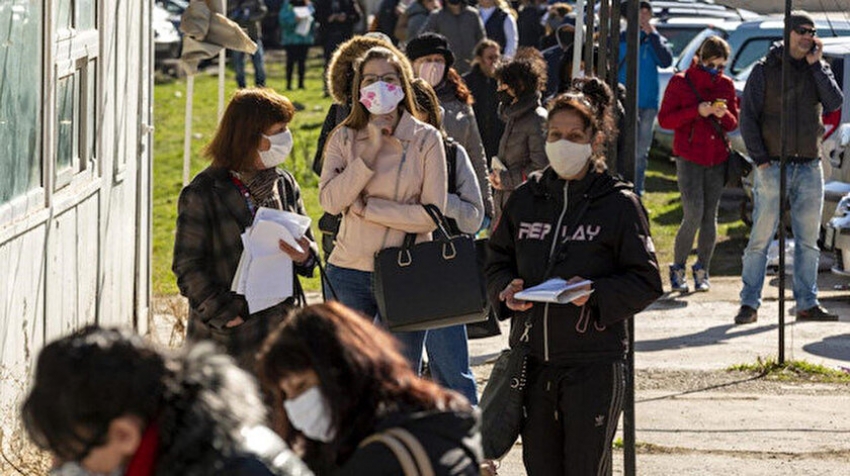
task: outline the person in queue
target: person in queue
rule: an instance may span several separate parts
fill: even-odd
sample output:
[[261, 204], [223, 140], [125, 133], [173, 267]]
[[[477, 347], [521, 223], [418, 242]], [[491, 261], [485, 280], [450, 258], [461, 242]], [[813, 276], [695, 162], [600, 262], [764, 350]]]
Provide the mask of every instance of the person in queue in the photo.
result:
[[484, 39], [475, 46], [472, 69], [462, 77], [475, 101], [472, 105], [485, 154], [486, 160], [498, 154], [498, 148], [504, 128], [504, 123], [498, 115], [497, 82], [495, 78], [495, 71], [501, 60], [500, 47], [494, 40]]
[[[326, 145], [323, 167], [319, 185], [319, 202], [326, 213], [343, 215], [335, 246], [328, 259], [325, 294], [362, 313], [370, 320], [376, 316], [378, 309], [372, 283], [375, 254], [386, 247], [400, 246], [408, 233], [418, 234], [417, 241], [430, 240], [435, 224], [422, 205], [433, 205], [445, 211], [447, 196], [447, 178], [445, 154], [440, 131], [415, 118], [416, 107], [406, 58], [385, 47], [376, 47], [369, 50], [356, 62], [352, 94], [352, 112], [339, 128], [333, 132]], [[414, 332], [395, 334], [404, 344], [405, 353], [414, 368], [420, 368], [424, 335]]]
[[689, 288], [686, 273], [686, 261], [691, 251], [697, 230], [699, 234], [697, 250], [697, 261], [692, 268], [695, 291], [709, 291], [709, 269], [716, 242], [718, 208], [725, 181], [725, 175], [730, 146], [726, 133], [738, 127], [738, 107], [734, 83], [723, 72], [730, 53], [730, 46], [721, 37], [711, 36], [699, 48], [696, 59], [687, 71], [674, 75], [667, 87], [658, 117], [661, 127], [674, 130], [673, 153], [676, 157], [677, 184], [681, 195], [683, 218], [675, 238], [674, 261], [670, 266], [670, 282], [673, 291], [688, 292]]
[[499, 113], [505, 125], [499, 144], [498, 159], [505, 168], [501, 169], [492, 162], [489, 180], [494, 189], [495, 224], [497, 221], [512, 191], [521, 185], [531, 172], [545, 168], [548, 164], [544, 148], [545, 136], [546, 110], [541, 106], [541, 91], [545, 89], [547, 79], [545, 62], [536, 50], [523, 48], [514, 60], [502, 64], [496, 69], [497, 93], [500, 102]]
[[[605, 474], [610, 471], [610, 452], [622, 406], [625, 384], [626, 322], [662, 295], [662, 286], [645, 210], [630, 185], [607, 174], [604, 153], [607, 134], [613, 134], [612, 93], [605, 83], [593, 77], [577, 80], [571, 90], [554, 98], [549, 107], [545, 148], [550, 166], [533, 174], [510, 197], [490, 240], [490, 259], [485, 269], [492, 302], [501, 302], [500, 317], [512, 316], [511, 346], [527, 345], [530, 350], [524, 399], [525, 417], [521, 431], [523, 459], [528, 475]], [[515, 293], [556, 277], [575, 284], [586, 293], [565, 304], [522, 301]]]
[[33, 384], [21, 407], [21, 419], [28, 435], [36, 445], [53, 456], [52, 476], [306, 476], [313, 474], [265, 423], [265, 410], [254, 378], [234, 364], [230, 357], [215, 352], [211, 344], [203, 343], [176, 353], [165, 353], [146, 342], [143, 337], [123, 330], [88, 326], [47, 344], [39, 354]]
[[259, 372], [264, 386], [276, 396], [283, 424], [280, 430], [293, 447], [302, 451], [304, 460], [316, 473], [342, 475], [405, 474], [399, 460], [379, 436], [402, 433], [421, 445], [435, 475], [478, 475], [482, 452], [477, 423], [477, 413], [463, 397], [415, 375], [392, 336], [361, 317], [358, 313], [336, 301], [306, 307], [290, 315], [267, 340], [259, 356]]
[[434, 89], [440, 100], [440, 106], [444, 109], [443, 124], [447, 135], [463, 146], [469, 156], [475, 170], [485, 207], [485, 225], [493, 215], [492, 192], [487, 177], [487, 161], [484, 154], [484, 149], [472, 106], [474, 100], [468, 88], [454, 67], [455, 57], [445, 37], [435, 33], [424, 33], [410, 41], [406, 46], [405, 52], [413, 67], [414, 74], [428, 82]]
[[278, 166], [286, 161], [293, 147], [293, 138], [288, 126], [296, 112], [290, 100], [268, 88], [238, 90], [229, 102], [215, 135], [203, 152], [213, 163], [196, 176], [180, 193], [172, 267], [181, 293], [189, 302], [188, 342], [210, 339], [220, 344], [247, 370], [253, 371], [256, 350], [271, 328], [292, 307], [303, 301], [303, 293], [296, 275], [311, 277], [316, 263], [316, 247], [310, 230], [299, 241], [301, 252], [279, 240], [280, 250], [293, 260], [294, 296], [274, 306], [255, 313], [250, 313], [245, 296], [230, 291], [243, 249], [242, 233], [253, 224], [255, 212], [262, 206], [307, 215], [301, 196], [300, 188], [293, 175]]

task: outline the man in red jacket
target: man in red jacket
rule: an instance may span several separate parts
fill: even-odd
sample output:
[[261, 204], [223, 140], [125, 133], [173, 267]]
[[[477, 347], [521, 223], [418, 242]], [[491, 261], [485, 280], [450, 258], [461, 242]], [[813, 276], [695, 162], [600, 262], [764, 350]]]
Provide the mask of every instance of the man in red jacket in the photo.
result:
[[700, 231], [697, 249], [697, 261], [692, 267], [695, 291], [706, 291], [710, 288], [708, 270], [715, 246], [718, 208], [725, 177], [725, 171], [729, 144], [725, 133], [737, 128], [738, 108], [733, 81], [722, 73], [730, 53], [729, 45], [720, 37], [708, 37], [701, 46], [696, 59], [688, 70], [677, 74], [669, 81], [658, 116], [659, 123], [662, 127], [674, 130], [673, 152], [676, 157], [678, 186], [681, 196], [684, 217], [675, 238], [674, 262], [670, 267], [670, 280], [673, 291], [688, 292], [686, 261], [691, 250], [697, 230]]

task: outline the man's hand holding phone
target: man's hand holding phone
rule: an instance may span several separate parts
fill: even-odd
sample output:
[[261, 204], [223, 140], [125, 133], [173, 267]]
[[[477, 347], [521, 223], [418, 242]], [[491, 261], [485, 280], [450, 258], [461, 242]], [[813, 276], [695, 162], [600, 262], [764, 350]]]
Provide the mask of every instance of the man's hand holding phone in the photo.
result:
[[809, 64], [813, 64], [820, 61], [823, 56], [823, 43], [821, 39], [816, 36], [812, 38], [813, 45], [812, 47], [806, 56], [806, 59]]

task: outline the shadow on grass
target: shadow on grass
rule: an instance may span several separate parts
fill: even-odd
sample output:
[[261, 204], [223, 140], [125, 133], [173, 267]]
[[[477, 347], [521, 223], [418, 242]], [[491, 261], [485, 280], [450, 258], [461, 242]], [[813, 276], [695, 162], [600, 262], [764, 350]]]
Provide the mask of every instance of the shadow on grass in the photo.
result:
[[663, 193], [678, 192], [677, 180], [676, 179], [675, 170], [672, 171], [672, 175], [669, 175], [667, 170], [659, 170], [654, 168], [651, 170], [661, 172], [661, 174], [655, 173], [649, 173], [645, 178], [645, 189], [648, 191]]

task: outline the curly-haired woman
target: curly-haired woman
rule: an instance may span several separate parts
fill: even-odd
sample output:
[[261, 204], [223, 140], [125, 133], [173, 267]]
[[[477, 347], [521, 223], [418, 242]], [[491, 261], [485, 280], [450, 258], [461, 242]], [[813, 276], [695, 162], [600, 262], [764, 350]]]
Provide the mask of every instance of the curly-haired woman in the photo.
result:
[[500, 170], [491, 163], [490, 182], [495, 190], [494, 201], [497, 222], [511, 192], [524, 182], [532, 171], [545, 168], [548, 164], [544, 148], [546, 123], [546, 111], [541, 104], [541, 91], [545, 90], [547, 77], [546, 72], [546, 64], [541, 55], [532, 49], [522, 48], [514, 60], [504, 63], [497, 68], [495, 74], [498, 82], [497, 91], [500, 103], [500, 114], [505, 125], [499, 145], [498, 160], [507, 168]]

